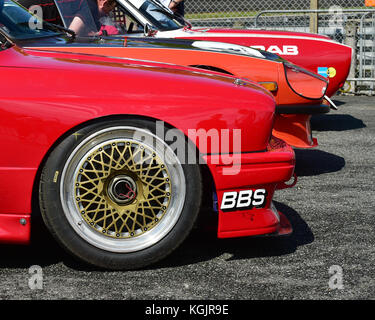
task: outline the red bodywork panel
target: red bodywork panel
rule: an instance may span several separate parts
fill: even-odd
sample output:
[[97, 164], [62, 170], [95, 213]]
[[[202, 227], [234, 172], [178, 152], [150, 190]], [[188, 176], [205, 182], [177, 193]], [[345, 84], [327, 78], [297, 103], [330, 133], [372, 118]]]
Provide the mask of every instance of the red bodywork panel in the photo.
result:
[[[260, 188], [264, 188], [267, 193], [267, 201], [263, 208], [257, 208], [249, 210], [236, 210], [229, 212], [225, 212], [219, 208], [219, 217], [218, 236], [222, 238], [259, 235], [261, 234], [278, 233], [281, 227], [280, 218], [277, 213], [276, 209], [272, 207], [272, 198], [279, 181], [288, 181], [293, 175], [295, 164], [295, 159], [293, 150], [289, 146], [279, 139], [273, 138], [270, 143], [266, 152], [254, 154], [244, 154], [238, 155], [237, 161], [238, 167], [230, 168], [218, 159], [213, 159], [218, 156], [205, 156], [215, 180], [219, 205], [222, 201], [224, 192], [229, 191], [254, 190]], [[230, 175], [224, 170], [234, 170], [239, 173], [235, 175]], [[211, 163], [219, 163], [214, 165]]]
[[31, 222], [30, 214], [25, 215], [11, 214], [4, 214], [0, 213], [0, 243], [19, 244], [30, 244]]

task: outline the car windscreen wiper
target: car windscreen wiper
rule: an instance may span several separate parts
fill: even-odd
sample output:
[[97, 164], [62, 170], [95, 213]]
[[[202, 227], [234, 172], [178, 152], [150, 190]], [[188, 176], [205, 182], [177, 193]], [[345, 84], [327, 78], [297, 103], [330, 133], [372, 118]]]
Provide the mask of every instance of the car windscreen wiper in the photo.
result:
[[175, 14], [175, 12], [173, 13], [174, 19], [175, 19], [181, 23], [183, 25], [189, 28], [190, 29], [192, 28], [192, 24], [188, 21], [180, 14], [176, 12]]
[[76, 33], [72, 30], [62, 26], [55, 24], [49, 22], [43, 21], [44, 25], [50, 29], [54, 31], [60, 31], [70, 34], [73, 40], [76, 38]]

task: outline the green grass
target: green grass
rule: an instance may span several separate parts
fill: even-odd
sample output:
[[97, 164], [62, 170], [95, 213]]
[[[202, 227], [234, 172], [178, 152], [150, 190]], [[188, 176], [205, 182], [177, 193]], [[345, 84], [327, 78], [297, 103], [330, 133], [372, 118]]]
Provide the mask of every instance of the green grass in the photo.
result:
[[254, 16], [259, 12], [253, 11], [232, 11], [230, 12], [221, 12], [201, 13], [196, 13], [186, 14], [185, 17], [189, 20], [196, 19], [200, 19], [221, 18], [226, 18], [245, 17]]

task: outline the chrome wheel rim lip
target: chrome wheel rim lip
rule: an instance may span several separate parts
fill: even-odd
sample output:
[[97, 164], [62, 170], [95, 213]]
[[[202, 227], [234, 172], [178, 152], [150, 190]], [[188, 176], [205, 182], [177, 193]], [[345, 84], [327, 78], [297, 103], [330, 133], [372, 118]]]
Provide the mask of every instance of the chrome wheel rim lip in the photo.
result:
[[[186, 193], [185, 176], [180, 162], [178, 158], [169, 146], [161, 139], [149, 131], [135, 127], [125, 126], [117, 126], [101, 130], [91, 135], [82, 141], [73, 151], [67, 160], [61, 175], [60, 188], [60, 198], [64, 214], [69, 223], [77, 234], [83, 239], [95, 247], [111, 252], [122, 253], [129, 253], [139, 251], [150, 247], [154, 245], [164, 238], [173, 228], [179, 219], [184, 206]], [[115, 138], [126, 140], [134, 139], [138, 144], [140, 141], [133, 137], [136, 132], [136, 135], [145, 136], [149, 138], [141, 143], [153, 150], [158, 155], [162, 155], [171, 178], [171, 187], [172, 191], [169, 205], [166, 212], [161, 220], [153, 228], [141, 235], [133, 238], [125, 239], [110, 238], [97, 232], [88, 225], [75, 205], [74, 178], [82, 162], [85, 161], [85, 156], [95, 149], [107, 143]]]

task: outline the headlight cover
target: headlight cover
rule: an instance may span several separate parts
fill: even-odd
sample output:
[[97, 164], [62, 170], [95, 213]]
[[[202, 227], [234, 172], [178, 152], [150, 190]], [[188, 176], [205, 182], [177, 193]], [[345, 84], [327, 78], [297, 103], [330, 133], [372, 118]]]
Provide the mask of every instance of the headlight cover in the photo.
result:
[[295, 93], [304, 98], [314, 100], [322, 100], [326, 92], [328, 86], [329, 80], [315, 73], [309, 71], [293, 64], [289, 62], [285, 61], [284, 63], [284, 67], [286, 79], [290, 87]]

